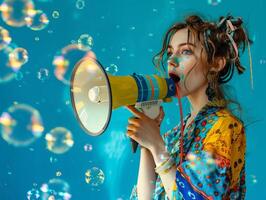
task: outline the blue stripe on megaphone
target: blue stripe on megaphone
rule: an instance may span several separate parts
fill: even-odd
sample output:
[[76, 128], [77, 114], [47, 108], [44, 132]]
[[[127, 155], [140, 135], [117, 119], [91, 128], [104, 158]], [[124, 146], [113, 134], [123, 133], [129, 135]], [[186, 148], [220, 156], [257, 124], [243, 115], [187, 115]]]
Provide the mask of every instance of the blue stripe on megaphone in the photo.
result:
[[151, 75], [150, 77], [153, 83], [154, 87], [154, 99], [157, 100], [159, 99], [159, 86], [157, 82], [157, 80], [154, 75]]
[[148, 99], [148, 87], [144, 76], [142, 75], [138, 75], [141, 81], [142, 91], [141, 89], [142, 93], [142, 97], [141, 102], [149, 100]]

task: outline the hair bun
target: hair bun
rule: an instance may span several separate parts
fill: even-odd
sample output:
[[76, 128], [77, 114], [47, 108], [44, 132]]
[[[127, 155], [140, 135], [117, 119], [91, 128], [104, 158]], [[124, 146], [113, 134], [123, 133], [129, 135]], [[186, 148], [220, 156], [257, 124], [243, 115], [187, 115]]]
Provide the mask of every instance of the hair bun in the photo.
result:
[[198, 16], [197, 15], [193, 15], [189, 17], [185, 20], [187, 24], [191, 26], [191, 25], [198, 24], [203, 24], [204, 23], [202, 19]]

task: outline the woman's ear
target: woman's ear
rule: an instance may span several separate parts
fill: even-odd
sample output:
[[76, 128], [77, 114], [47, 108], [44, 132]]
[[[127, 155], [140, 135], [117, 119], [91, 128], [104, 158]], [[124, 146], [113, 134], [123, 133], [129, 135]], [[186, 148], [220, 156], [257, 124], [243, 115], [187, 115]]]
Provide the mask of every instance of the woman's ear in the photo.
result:
[[219, 57], [217, 58], [216, 59], [216, 63], [215, 67], [211, 67], [211, 70], [214, 71], [218, 72], [222, 70], [224, 68], [226, 64], [226, 58], [224, 57]]

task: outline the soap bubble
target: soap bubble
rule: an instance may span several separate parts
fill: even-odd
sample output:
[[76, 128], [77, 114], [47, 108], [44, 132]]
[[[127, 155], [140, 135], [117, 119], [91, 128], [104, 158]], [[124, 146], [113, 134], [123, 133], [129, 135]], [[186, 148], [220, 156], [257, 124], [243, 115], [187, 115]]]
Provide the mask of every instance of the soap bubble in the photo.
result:
[[22, 72], [20, 71], [18, 71], [15, 75], [15, 79], [18, 81], [22, 80], [24, 76]]
[[50, 179], [48, 183], [43, 183], [40, 189], [41, 191], [41, 196], [42, 200], [70, 200], [72, 195], [68, 192], [70, 192], [70, 188], [69, 184], [65, 181], [61, 179], [57, 178], [52, 178], [54, 179]]
[[42, 81], [46, 81], [49, 77], [49, 73], [48, 69], [44, 68], [41, 68], [37, 73], [37, 78]]
[[85, 6], [85, 1], [83, 0], [77, 0], [76, 3], [76, 8], [79, 9], [83, 9]]
[[90, 185], [95, 187], [100, 185], [103, 184], [105, 178], [104, 174], [102, 170], [96, 167], [94, 167], [92, 168], [87, 170], [85, 174], [85, 179], [86, 183]]
[[25, 18], [33, 14], [34, 12], [34, 4], [32, 0], [4, 0], [2, 4], [0, 6], [0, 10], [2, 13], [2, 18], [5, 23], [11, 26], [18, 27], [20, 27], [26, 25], [26, 23]]
[[87, 51], [86, 49], [82, 48], [80, 48], [80, 45], [76, 44], [70, 44], [65, 47], [59, 52], [55, 55], [53, 60], [53, 64], [55, 67], [54, 73], [57, 79], [63, 82], [64, 84], [69, 85], [70, 85], [70, 82], [71, 72], [77, 62], [86, 55]]
[[78, 44], [80, 48], [85, 48], [83, 49], [90, 50], [92, 48], [93, 44], [93, 38], [88, 34], [83, 34], [79, 37], [78, 42]]
[[39, 200], [40, 198], [40, 191], [37, 189], [33, 188], [27, 192], [27, 199], [30, 200]]
[[37, 139], [40, 138], [44, 129], [42, 122], [41, 117], [38, 111], [32, 107], [28, 105], [24, 104], [15, 104], [8, 108], [7, 111], [3, 112], [1, 116], [0, 115], [0, 120], [1, 134], [3, 139], [10, 144], [16, 146], [27, 146], [32, 143]]
[[7, 30], [0, 26], [0, 50], [6, 47], [11, 41], [12, 40], [10, 36], [9, 37], [9, 32]]
[[28, 53], [26, 49], [19, 47], [17, 48], [16, 48], [12, 51], [9, 53], [9, 63], [8, 65], [14, 69], [16, 71], [18, 71], [22, 65], [23, 65], [28, 62]]
[[66, 152], [73, 146], [74, 142], [72, 137], [72, 133], [70, 131], [63, 127], [57, 127], [53, 129], [48, 133], [47, 133], [45, 137], [47, 144], [47, 146], [48, 150], [54, 153], [58, 154], [62, 154]]
[[52, 16], [54, 19], [60, 18], [59, 17], [60, 15], [58, 11], [53, 11]]
[[118, 72], [118, 68], [117, 65], [113, 64], [110, 64], [110, 66], [105, 68], [106, 71], [111, 74], [114, 75]]
[[58, 177], [62, 175], [62, 172], [61, 171], [57, 171], [56, 174], [57, 178]]
[[41, 10], [36, 10], [35, 12], [30, 15], [26, 17], [25, 16], [26, 25], [32, 30], [37, 31], [42, 30], [47, 27], [48, 23], [49, 25], [49, 20], [46, 14]]

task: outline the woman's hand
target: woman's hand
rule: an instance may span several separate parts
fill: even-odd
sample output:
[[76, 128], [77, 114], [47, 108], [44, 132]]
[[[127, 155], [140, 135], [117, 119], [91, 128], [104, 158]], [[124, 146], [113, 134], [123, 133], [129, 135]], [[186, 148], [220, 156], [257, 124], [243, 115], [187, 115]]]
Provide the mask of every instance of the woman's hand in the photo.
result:
[[143, 113], [139, 111], [133, 106], [127, 106], [128, 110], [132, 112], [135, 116], [136, 117], [130, 117], [128, 121], [129, 123], [127, 127], [127, 136], [128, 136], [133, 139], [141, 145], [141, 146], [146, 148], [150, 150], [155, 149], [158, 143], [163, 141], [161, 136], [160, 133], [160, 125], [164, 117], [164, 112], [162, 107], [160, 107], [160, 113], [156, 119], [152, 119], [147, 116]]

